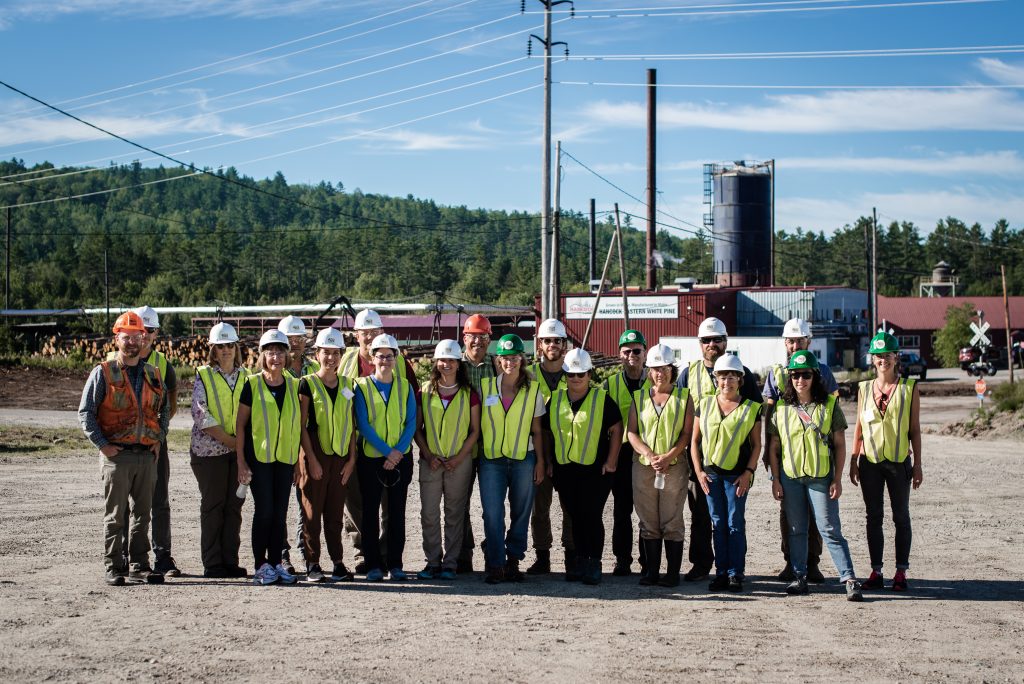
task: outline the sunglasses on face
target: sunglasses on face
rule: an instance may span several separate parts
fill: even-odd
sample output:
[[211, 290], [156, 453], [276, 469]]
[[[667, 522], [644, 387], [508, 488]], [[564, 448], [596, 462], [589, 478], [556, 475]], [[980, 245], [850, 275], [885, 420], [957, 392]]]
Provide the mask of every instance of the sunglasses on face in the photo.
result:
[[587, 372], [568, 372], [565, 374], [567, 378], [573, 378], [575, 379], [584, 378], [587, 376]]
[[791, 377], [795, 380], [809, 380], [813, 378], [813, 371], [791, 371]]
[[630, 348], [626, 349], [619, 350], [622, 355], [640, 355], [643, 350], [636, 348]]
[[725, 342], [727, 338], [720, 336], [713, 337], [708, 337], [700, 338], [700, 343], [705, 345], [716, 344], [720, 344]]

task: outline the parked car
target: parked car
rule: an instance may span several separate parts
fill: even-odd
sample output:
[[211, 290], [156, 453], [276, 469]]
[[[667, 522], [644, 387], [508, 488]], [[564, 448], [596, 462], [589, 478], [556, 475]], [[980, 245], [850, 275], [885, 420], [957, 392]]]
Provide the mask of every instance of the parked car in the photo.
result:
[[899, 358], [902, 377], [906, 378], [912, 375], [919, 376], [920, 380], [925, 380], [927, 375], [927, 365], [924, 359], [918, 354], [911, 352], [900, 352]]

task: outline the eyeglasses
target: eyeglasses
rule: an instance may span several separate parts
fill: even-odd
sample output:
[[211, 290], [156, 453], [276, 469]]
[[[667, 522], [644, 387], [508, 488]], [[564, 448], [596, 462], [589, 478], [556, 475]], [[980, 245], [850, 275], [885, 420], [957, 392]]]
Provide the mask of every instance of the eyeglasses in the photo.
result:
[[123, 341], [128, 342], [141, 342], [144, 336], [143, 334], [132, 334], [120, 333], [119, 336]]
[[274, 356], [274, 357], [287, 355], [288, 351], [284, 349], [264, 349], [262, 353], [267, 356]]
[[147, 328], [145, 329], [147, 334], [158, 334], [160, 330], [160, 328]]
[[813, 378], [813, 371], [792, 371], [790, 374], [793, 380], [809, 380]]
[[738, 381], [742, 379], [741, 375], [733, 373], [722, 373], [717, 375], [717, 380], [721, 382], [728, 381]]
[[704, 337], [699, 339], [699, 342], [704, 345], [717, 344], [723, 344], [727, 339], [723, 336], [716, 336], [714, 337]]
[[384, 363], [386, 362], [390, 362], [395, 360], [395, 356], [392, 354], [375, 354], [374, 357], [377, 361]]
[[575, 379], [584, 378], [589, 374], [586, 372], [566, 372], [565, 374], [567, 378], [573, 378]]
[[500, 363], [518, 363], [522, 361], [522, 357], [518, 354], [514, 354], [510, 355], [504, 355], [498, 357]]
[[485, 341], [489, 339], [489, 334], [481, 334], [465, 333], [463, 337], [472, 341]]
[[625, 355], [640, 355], [644, 350], [640, 348], [626, 348], [620, 350], [620, 354]]
[[565, 343], [565, 340], [558, 338], [540, 338], [539, 342], [548, 346], [559, 346]]

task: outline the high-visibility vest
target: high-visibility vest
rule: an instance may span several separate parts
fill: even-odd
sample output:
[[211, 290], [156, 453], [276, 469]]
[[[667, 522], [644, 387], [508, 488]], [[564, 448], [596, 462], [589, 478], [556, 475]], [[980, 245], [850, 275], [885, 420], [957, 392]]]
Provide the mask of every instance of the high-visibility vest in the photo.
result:
[[292, 368], [290, 364], [285, 368], [284, 372], [297, 379], [317, 373], [320, 369], [320, 364], [314, 360], [303, 358], [301, 369], [299, 373], [296, 373]]
[[554, 391], [563, 390], [567, 390], [567, 382], [564, 372], [560, 375], [559, 380], [554, 390], [549, 388], [541, 369], [541, 364], [538, 362], [531, 365], [528, 369], [539, 386], [539, 390], [544, 398], [546, 404], [549, 402]]
[[429, 382], [423, 386], [421, 397], [425, 434], [430, 451], [444, 459], [450, 459], [460, 451], [468, 436], [471, 422], [470, 407], [470, 391], [468, 387], [461, 387], [445, 406], [440, 396]]
[[[405, 427], [407, 419], [407, 407], [410, 388], [409, 383], [394, 373], [392, 387], [386, 402], [374, 383], [372, 375], [358, 378], [355, 383], [364, 398], [369, 421], [379, 439], [390, 445], [397, 444]], [[364, 454], [371, 458], [380, 458], [388, 455], [378, 452], [364, 436], [363, 443]]]
[[[352, 347], [345, 350], [342, 357], [338, 372], [339, 376], [347, 377], [354, 381], [360, 377], [359, 347]], [[396, 355], [394, 373], [404, 381], [408, 381], [405, 358], [399, 351]]]
[[830, 395], [824, 404], [815, 404], [804, 408], [811, 420], [818, 429], [805, 425], [798, 412], [798, 407], [781, 402], [776, 405], [771, 421], [776, 426], [781, 447], [780, 458], [785, 474], [791, 478], [822, 478], [828, 475], [832, 467], [831, 447], [827, 438], [831, 435], [832, 421], [837, 399]]
[[910, 417], [913, 392], [916, 379], [900, 379], [895, 386], [884, 416], [879, 411], [874, 400], [871, 380], [864, 381], [859, 384], [858, 401], [858, 413], [864, 444], [864, 453], [870, 462], [875, 463], [886, 461], [901, 463], [908, 457], [910, 445], [909, 439]]
[[702, 361], [698, 360], [690, 364], [688, 370], [687, 387], [690, 391], [694, 401], [695, 405], [700, 405], [706, 397], [717, 395], [717, 386], [714, 380], [710, 378]]
[[554, 454], [558, 464], [565, 465], [571, 462], [583, 465], [592, 465], [596, 460], [603, 422], [603, 413], [607, 393], [604, 389], [590, 388], [578, 411], [573, 414], [567, 389], [554, 392], [550, 403], [549, 420], [554, 439]]
[[776, 364], [772, 367], [772, 371], [778, 396], [778, 400], [781, 401], [781, 397], [785, 393], [787, 385], [786, 385], [788, 378], [785, 367], [781, 364]]
[[160, 373], [160, 377], [166, 384], [168, 360], [165, 354], [154, 349], [152, 349], [150, 354], [145, 363], [147, 363], [157, 367]]
[[507, 413], [502, 403], [499, 389], [502, 375], [492, 378], [485, 378], [482, 382], [482, 412], [481, 425], [485, 457], [489, 459], [508, 458], [515, 460], [524, 460], [528, 451], [533, 419], [536, 408], [537, 395], [543, 382], [531, 381], [526, 389], [519, 389]]
[[[657, 454], [664, 454], [675, 446], [685, 426], [686, 409], [690, 392], [687, 388], [673, 387], [669, 397], [659, 414], [652, 401], [650, 388], [637, 390], [633, 395], [633, 401], [636, 407], [638, 424], [638, 432], [643, 442]], [[638, 455], [638, 462], [643, 465], [651, 465], [644, 455]], [[670, 463], [674, 466], [678, 461], [678, 457]]]
[[119, 444], [139, 444], [150, 446], [161, 441], [162, 434], [159, 418], [160, 409], [165, 393], [165, 388], [157, 368], [147, 363], [142, 364], [143, 380], [141, 397], [137, 397], [121, 363], [116, 361], [105, 361], [100, 364], [106, 385], [105, 398], [97, 408], [97, 423], [107, 441]]
[[322, 379], [316, 374], [304, 376], [311, 391], [312, 405], [317, 425], [317, 434], [320, 446], [326, 455], [336, 455], [344, 457], [347, 453], [354, 429], [352, 380], [339, 376], [336, 397], [332, 400]]
[[754, 427], [759, 415], [760, 404], [747, 399], [741, 401], [740, 405], [727, 416], [723, 417], [720, 410], [715, 396], [707, 396], [700, 402], [701, 436], [701, 445], [704, 466], [713, 465], [725, 471], [731, 471], [737, 466], [741, 445], [746, 441]]
[[[623, 444], [627, 443], [627, 432], [628, 418], [630, 409], [633, 404], [633, 393], [631, 393], [627, 385], [625, 373], [621, 372], [608, 378], [605, 383], [605, 388], [608, 392], [619, 408], [624, 429], [623, 432]], [[640, 391], [646, 391], [652, 386], [645, 370], [643, 374], [643, 381]]]
[[245, 369], [240, 367], [236, 369], [238, 373], [233, 387], [229, 385], [227, 380], [219, 369], [207, 365], [200, 367], [197, 371], [197, 377], [202, 383], [206, 394], [207, 406], [214, 417], [227, 434], [235, 436], [237, 409], [247, 373]]
[[261, 372], [248, 378], [252, 393], [251, 427], [253, 447], [256, 460], [262, 463], [280, 462], [293, 465], [297, 462], [299, 449], [301, 444], [300, 407], [297, 390], [298, 381], [286, 374], [282, 374], [285, 385], [285, 396], [282, 408], [279, 409], [276, 401]]

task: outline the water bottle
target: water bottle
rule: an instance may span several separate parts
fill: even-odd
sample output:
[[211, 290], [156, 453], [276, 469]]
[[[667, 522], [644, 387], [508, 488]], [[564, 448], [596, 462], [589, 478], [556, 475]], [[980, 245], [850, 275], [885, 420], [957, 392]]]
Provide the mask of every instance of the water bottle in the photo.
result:
[[237, 498], [244, 500], [246, 497], [249, 490], [250, 485], [247, 483], [242, 483], [237, 487], [236, 494]]
[[665, 487], [665, 476], [663, 472], [657, 472], [654, 479], [654, 488], [658, 490], [663, 490]]

